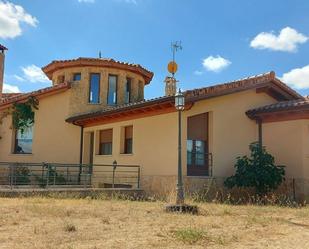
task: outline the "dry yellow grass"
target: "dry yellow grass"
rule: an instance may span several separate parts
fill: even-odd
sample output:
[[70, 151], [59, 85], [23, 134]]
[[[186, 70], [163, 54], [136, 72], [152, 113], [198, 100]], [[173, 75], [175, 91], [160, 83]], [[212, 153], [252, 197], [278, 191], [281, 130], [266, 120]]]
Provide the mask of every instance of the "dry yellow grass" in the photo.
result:
[[18, 198], [14, 199], [0, 198], [0, 248], [30, 248], [68, 248], [158, 248], [281, 248], [309, 248], [309, 207], [295, 209], [290, 208], [251, 206], [236, 206], [213, 204], [198, 204], [202, 213], [197, 216], [165, 213], [163, 209], [165, 203], [157, 202], [138, 202], [114, 200], [32, 198]]

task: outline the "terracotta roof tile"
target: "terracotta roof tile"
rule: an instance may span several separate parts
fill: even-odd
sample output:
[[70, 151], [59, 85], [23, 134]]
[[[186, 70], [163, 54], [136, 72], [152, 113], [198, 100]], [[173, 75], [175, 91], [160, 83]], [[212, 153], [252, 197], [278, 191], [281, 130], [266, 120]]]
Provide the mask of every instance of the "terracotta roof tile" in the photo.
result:
[[146, 84], [148, 84], [151, 80], [153, 76], [153, 73], [140, 65], [131, 63], [118, 61], [110, 58], [94, 58], [84, 57], [80, 57], [75, 59], [61, 60], [55, 60], [50, 63], [42, 68], [42, 69], [47, 76], [51, 79], [52, 75], [53, 72], [59, 69], [60, 69], [68, 67], [85, 66], [94, 66], [111, 67], [118, 68], [131, 71], [140, 74], [144, 77]]
[[2, 98], [5, 99], [9, 98], [23, 94], [24, 93], [2, 93]]
[[309, 110], [309, 97], [305, 97], [300, 99], [287, 101], [283, 101], [276, 103], [263, 106], [257, 108], [251, 109], [246, 112], [247, 115], [252, 118], [256, 116], [256, 115], [268, 113], [278, 112], [291, 111], [296, 110], [305, 109]]
[[157, 103], [168, 102], [174, 101], [174, 96], [162, 96], [164, 97], [159, 97], [147, 100], [144, 100], [132, 103], [124, 104], [116, 106], [111, 106], [103, 107], [101, 110], [77, 114], [66, 119], [66, 121], [70, 123], [72, 122], [73, 123], [78, 120], [90, 118], [109, 114], [118, 112], [122, 112], [128, 110], [144, 107], [148, 105], [156, 104]]
[[303, 98], [298, 93], [276, 78], [275, 72], [271, 71], [266, 73], [260, 74], [233, 81], [202, 88], [190, 90], [186, 91], [186, 97], [196, 99], [207, 97], [227, 94], [252, 88], [255, 88], [264, 84], [268, 84], [271, 82], [276, 85], [284, 91], [286, 92], [294, 98]]
[[57, 84], [57, 85], [41, 89], [27, 93], [17, 94], [14, 95], [14, 94], [10, 97], [4, 98], [1, 100], [0, 101], [0, 109], [6, 108], [9, 105], [16, 102], [21, 102], [27, 99], [31, 96], [37, 97], [39, 98], [43, 96], [52, 94], [57, 93], [70, 88], [71, 86], [72, 85], [68, 82], [60, 84]]

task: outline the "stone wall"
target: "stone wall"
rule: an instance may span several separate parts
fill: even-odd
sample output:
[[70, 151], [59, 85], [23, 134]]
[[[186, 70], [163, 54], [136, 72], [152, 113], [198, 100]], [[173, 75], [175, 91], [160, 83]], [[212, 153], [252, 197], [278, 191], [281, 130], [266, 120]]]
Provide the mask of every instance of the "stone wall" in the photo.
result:
[[[70, 108], [69, 115], [74, 115], [91, 111], [102, 110], [102, 108], [108, 108], [107, 102], [108, 86], [108, 75], [117, 75], [117, 105], [121, 105], [125, 103], [125, 88], [126, 78], [131, 78], [131, 102], [140, 101], [144, 99], [144, 88], [145, 82], [143, 78], [139, 75], [128, 71], [110, 68], [94, 67], [73, 67], [75, 68], [70, 68], [58, 70], [53, 74], [52, 79], [54, 85], [62, 82], [58, 82], [64, 75], [64, 81], [72, 82], [74, 73], [81, 73], [81, 80], [73, 82], [70, 97]], [[89, 88], [90, 74], [93, 73], [100, 73], [100, 103], [97, 104], [89, 103]]]
[[[230, 191], [224, 187], [224, 182], [225, 178], [217, 177], [192, 177], [184, 176], [184, 189], [187, 196], [189, 195], [196, 198], [210, 201], [216, 199], [226, 196], [230, 193], [237, 197], [248, 197], [251, 191], [241, 190], [233, 189], [235, 190]], [[173, 200], [176, 195], [176, 186], [177, 176], [142, 176], [141, 181], [141, 187], [147, 195], [162, 199]], [[289, 199], [299, 201], [297, 202], [309, 201], [309, 179], [299, 178], [289, 178], [273, 193], [279, 196], [284, 195]]]

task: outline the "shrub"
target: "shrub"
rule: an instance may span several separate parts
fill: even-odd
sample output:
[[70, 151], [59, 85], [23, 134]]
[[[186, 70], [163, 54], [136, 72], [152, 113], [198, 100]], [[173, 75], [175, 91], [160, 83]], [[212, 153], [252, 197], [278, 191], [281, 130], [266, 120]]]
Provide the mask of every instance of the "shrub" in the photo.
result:
[[42, 177], [38, 176], [36, 178], [39, 183], [39, 186], [42, 187], [46, 187], [47, 185], [47, 183], [51, 185], [55, 184], [56, 185], [62, 185], [66, 183], [66, 180], [63, 175], [57, 172], [52, 166], [53, 165], [45, 165], [47, 166], [43, 166], [47, 169], [44, 173], [46, 174]]
[[69, 223], [65, 225], [64, 230], [67, 232], [76, 232], [77, 230], [76, 226], [72, 224]]
[[251, 153], [250, 157], [246, 156], [238, 157], [235, 166], [236, 170], [235, 175], [229, 177], [225, 180], [224, 185], [229, 188], [238, 187], [253, 188], [259, 196], [267, 193], [278, 188], [278, 187], [285, 179], [285, 171], [283, 166], [276, 166], [274, 162], [274, 158], [271, 154], [267, 153], [265, 147], [262, 147], [256, 142], [249, 145]]
[[18, 166], [15, 168], [15, 172], [16, 184], [21, 185], [25, 185], [30, 183], [30, 170], [26, 167], [22, 166]]

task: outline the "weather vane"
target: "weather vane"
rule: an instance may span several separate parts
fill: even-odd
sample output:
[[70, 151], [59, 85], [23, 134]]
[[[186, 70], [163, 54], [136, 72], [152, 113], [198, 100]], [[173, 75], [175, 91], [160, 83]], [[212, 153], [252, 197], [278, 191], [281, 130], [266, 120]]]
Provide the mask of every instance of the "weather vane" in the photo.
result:
[[177, 72], [178, 66], [176, 62], [175, 61], [175, 57], [176, 53], [178, 50], [182, 50], [182, 48], [181, 41], [175, 41], [177, 42], [173, 42], [171, 43], [172, 55], [172, 60], [173, 61], [169, 62], [168, 66], [168, 70], [172, 75], [173, 79], [174, 78], [174, 74]]

